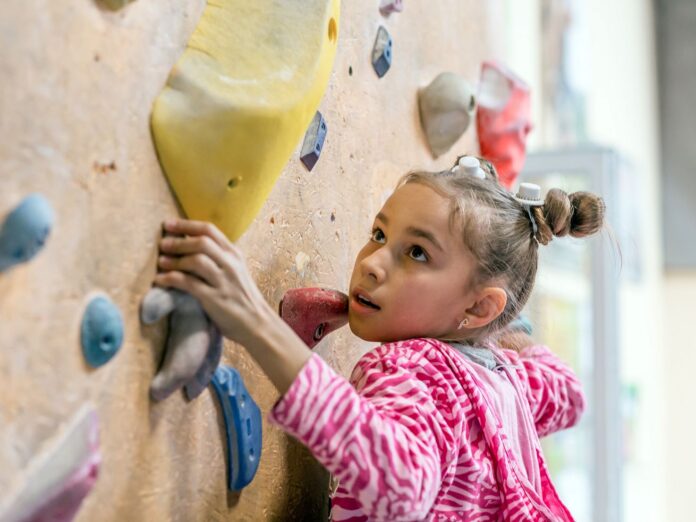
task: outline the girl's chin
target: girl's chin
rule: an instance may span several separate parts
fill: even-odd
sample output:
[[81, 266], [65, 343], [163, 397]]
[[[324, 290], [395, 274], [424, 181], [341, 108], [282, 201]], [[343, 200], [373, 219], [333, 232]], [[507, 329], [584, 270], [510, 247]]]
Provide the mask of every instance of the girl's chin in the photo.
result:
[[349, 317], [349, 326], [352, 333], [361, 339], [368, 342], [387, 343], [413, 338], [418, 336], [410, 335], [405, 332], [385, 332], [381, 329], [378, 331], [363, 324], [360, 324], [358, 320], [354, 320]]
[[349, 326], [352, 333], [361, 339], [365, 341], [372, 342], [384, 342], [388, 341], [384, 338], [383, 332], [377, 332], [370, 328], [358, 323], [358, 321], [352, 320], [349, 316]]

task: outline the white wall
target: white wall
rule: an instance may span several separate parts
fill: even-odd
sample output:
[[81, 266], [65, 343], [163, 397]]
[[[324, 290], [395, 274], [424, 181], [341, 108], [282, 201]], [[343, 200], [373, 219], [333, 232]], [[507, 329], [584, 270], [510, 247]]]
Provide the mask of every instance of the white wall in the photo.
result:
[[694, 322], [696, 314], [696, 271], [673, 271], [666, 274], [664, 294], [665, 326], [665, 339], [664, 350], [661, 354], [665, 361], [666, 373], [666, 402], [665, 406], [667, 422], [666, 431], [667, 452], [666, 465], [667, 473], [666, 482], [668, 511], [664, 521], [693, 520], [693, 505], [694, 485], [693, 470], [696, 466], [696, 451], [694, 444], [696, 433], [696, 392], [694, 368], [696, 368], [696, 349]]

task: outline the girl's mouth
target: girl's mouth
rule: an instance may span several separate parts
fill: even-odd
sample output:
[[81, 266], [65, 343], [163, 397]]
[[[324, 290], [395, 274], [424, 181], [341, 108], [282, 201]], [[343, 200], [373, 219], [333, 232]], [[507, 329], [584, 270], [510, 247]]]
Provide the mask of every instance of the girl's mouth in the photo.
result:
[[356, 289], [351, 292], [351, 297], [349, 305], [352, 312], [359, 315], [367, 315], [375, 313], [382, 308], [371, 300], [371, 296], [360, 289]]
[[377, 310], [381, 309], [380, 308], [380, 307], [373, 303], [367, 298], [361, 294], [357, 294], [356, 296], [356, 300], [361, 304]]

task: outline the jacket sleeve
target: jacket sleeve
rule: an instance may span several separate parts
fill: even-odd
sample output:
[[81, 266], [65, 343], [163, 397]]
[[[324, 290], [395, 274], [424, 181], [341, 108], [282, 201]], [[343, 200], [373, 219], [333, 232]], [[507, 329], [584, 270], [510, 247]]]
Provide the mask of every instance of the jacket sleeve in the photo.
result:
[[580, 381], [571, 368], [564, 363], [545, 346], [537, 345], [523, 348], [519, 354], [506, 350], [509, 359], [515, 359], [517, 371], [526, 389], [526, 393], [534, 419], [536, 428], [540, 437], [568, 428], [576, 424], [585, 408], [585, 400]]
[[317, 354], [313, 355], [286, 393], [271, 411], [270, 419], [307, 446], [314, 455], [341, 483], [341, 488], [349, 493], [358, 503], [362, 512], [371, 520], [403, 521], [425, 518], [434, 503], [441, 484], [441, 471], [456, 455], [454, 425], [461, 417], [455, 395], [448, 390], [444, 378], [427, 365], [419, 366], [408, 353], [387, 352], [381, 348], [362, 357], [350, 378], [356, 387], [337, 374]]

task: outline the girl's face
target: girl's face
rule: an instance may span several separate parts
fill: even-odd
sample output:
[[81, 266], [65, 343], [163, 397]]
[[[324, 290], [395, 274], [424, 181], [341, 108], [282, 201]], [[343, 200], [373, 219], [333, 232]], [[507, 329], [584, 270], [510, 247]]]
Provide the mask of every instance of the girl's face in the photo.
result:
[[450, 230], [450, 205], [448, 200], [429, 187], [416, 183], [409, 183], [397, 189], [387, 201], [376, 217], [370, 239], [357, 256], [350, 283], [349, 323], [353, 333], [365, 340], [384, 342], [420, 337], [443, 338], [457, 338], [457, 328], [473, 298], [468, 285], [476, 264], [456, 230]]

